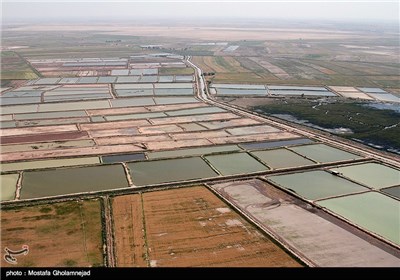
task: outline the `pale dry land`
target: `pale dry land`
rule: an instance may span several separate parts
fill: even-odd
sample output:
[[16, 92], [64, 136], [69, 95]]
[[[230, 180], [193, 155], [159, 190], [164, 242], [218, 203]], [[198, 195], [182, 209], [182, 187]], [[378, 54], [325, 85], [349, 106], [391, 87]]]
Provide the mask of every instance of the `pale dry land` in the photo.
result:
[[178, 26], [155, 26], [113, 25], [75, 25], [71, 24], [55, 25], [44, 25], [39, 24], [35, 25], [28, 25], [10, 28], [9, 31], [30, 31], [34, 32], [43, 31], [76, 31], [78, 26], [80, 31], [98, 32], [104, 34], [142, 36], [151, 36], [177, 38], [209, 40], [211, 37], [214, 40], [227, 40], [231, 41], [247, 39], [248, 40], [289, 40], [302, 38], [303, 39], [341, 39], [359, 37], [363, 37], [362, 35], [356, 34], [350, 31], [337, 31], [318, 29], [290, 28], [238, 28], [234, 27], [230, 28], [222, 27], [204, 27], [190, 26], [186, 27]]

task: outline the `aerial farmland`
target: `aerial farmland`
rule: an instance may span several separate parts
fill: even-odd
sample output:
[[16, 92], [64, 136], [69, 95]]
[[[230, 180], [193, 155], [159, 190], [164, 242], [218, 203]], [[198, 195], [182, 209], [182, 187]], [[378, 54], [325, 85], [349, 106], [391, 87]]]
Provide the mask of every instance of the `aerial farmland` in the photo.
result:
[[[175, 22], [167, 29], [162, 25], [143, 25], [132, 28], [128, 25], [91, 25], [78, 30], [66, 23], [58, 26], [39, 24], [33, 25], [4, 25], [1, 76], [1, 147], [0, 154], [1, 244], [9, 249], [20, 250], [23, 245], [29, 245], [29, 252], [16, 256], [19, 267], [337, 267], [400, 267], [400, 171], [398, 125], [400, 94], [397, 71], [398, 63], [386, 57], [397, 58], [399, 46], [392, 42], [397, 35], [385, 30], [379, 35], [384, 48], [373, 43], [378, 35], [361, 30], [331, 32], [330, 28], [311, 31], [295, 25], [285, 31], [285, 36], [273, 28], [246, 27], [247, 33], [233, 25], [228, 28], [213, 28], [207, 25], [184, 27]], [[1, 267], [15, 266], [2, 257]], [[297, 39], [296, 29], [302, 30], [302, 40]], [[369, 53], [359, 46], [367, 44]], [[357, 55], [359, 62], [349, 63]]]

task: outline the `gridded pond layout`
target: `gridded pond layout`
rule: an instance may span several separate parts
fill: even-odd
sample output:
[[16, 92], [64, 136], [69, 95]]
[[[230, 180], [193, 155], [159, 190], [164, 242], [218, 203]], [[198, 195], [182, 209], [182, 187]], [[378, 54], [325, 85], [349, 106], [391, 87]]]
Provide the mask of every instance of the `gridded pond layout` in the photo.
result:
[[[100, 204], [98, 200], [86, 200], [84, 201], [74, 201], [34, 206], [28, 206], [13, 209], [1, 210], [1, 245], [13, 250], [20, 250], [23, 244], [27, 244], [29, 248], [28, 254], [16, 256], [19, 267], [62, 267], [71, 266], [84, 267], [103, 266]], [[8, 263], [1, 257], [1, 267], [11, 267], [16, 265]]]
[[370, 192], [366, 193], [330, 199], [319, 201], [318, 204], [354, 223], [364, 228], [385, 238], [398, 245], [400, 245], [400, 201], [397, 200], [377, 192]]
[[312, 160], [323, 163], [326, 162], [332, 162], [348, 160], [352, 160], [361, 158], [360, 156], [323, 144], [316, 144], [312, 145], [307, 145], [296, 147], [291, 147], [290, 149], [297, 153], [306, 157]]
[[[394, 254], [390, 253], [370, 242], [371, 237], [365, 233], [365, 240], [361, 235], [347, 230], [349, 227], [332, 222], [332, 218], [325, 212], [297, 199], [266, 182], [259, 180], [246, 180], [242, 181], [233, 181], [214, 184], [210, 187], [228, 201], [237, 207], [247, 215], [255, 219], [262, 228], [276, 235], [289, 247], [301, 253], [303, 258], [317, 266], [343, 267], [400, 266], [400, 258]], [[392, 220], [392, 230], [399, 223], [397, 215], [397, 222], [393, 220], [395, 212], [387, 215], [392, 218], [385, 217], [384, 221]], [[363, 202], [358, 210], [362, 210], [362, 207], [369, 208], [368, 204]], [[364, 219], [369, 219], [368, 214], [370, 210], [366, 210]], [[352, 195], [346, 197], [354, 197], [362, 195]], [[395, 210], [384, 207], [385, 210]], [[361, 212], [357, 216], [361, 217]]]
[[[206, 101], [199, 95], [199, 85], [189, 61], [179, 55], [164, 53], [150, 53], [122, 58], [25, 58], [43, 77], [35, 80], [19, 81], [0, 92], [0, 139], [2, 244], [14, 248], [28, 243], [31, 253], [17, 260], [20, 266], [97, 266], [101, 265], [134, 266], [268, 266], [289, 267], [302, 265], [272, 240], [250, 224], [216, 196], [215, 192], [248, 217], [256, 220], [261, 229], [282, 241], [312, 264], [326, 266], [400, 266], [399, 253], [393, 255], [393, 246], [382, 251], [376, 244], [388, 246], [387, 239], [398, 245], [392, 226], [396, 226], [394, 212], [399, 196], [399, 166], [383, 155], [373, 155], [355, 146], [346, 148], [321, 134], [303, 130], [240, 110], [210, 98]], [[350, 98], [389, 100], [386, 92], [377, 88], [335, 88], [279, 85], [225, 84], [212, 84], [210, 92], [216, 99], [220, 95], [240, 97], [328, 98], [340, 95]], [[342, 203], [342, 198], [366, 198], [357, 205]], [[355, 224], [382, 237], [378, 240], [372, 235], [357, 229]], [[385, 210], [391, 213], [379, 221]], [[364, 195], [373, 193], [374, 199]]]
[[[206, 267], [210, 266], [223, 267], [297, 267], [301, 265], [268, 238], [262, 235], [250, 224], [203, 186], [122, 196], [113, 199], [112, 204], [115, 228], [116, 254], [117, 266], [188, 267]], [[147, 232], [144, 236], [142, 232]]]

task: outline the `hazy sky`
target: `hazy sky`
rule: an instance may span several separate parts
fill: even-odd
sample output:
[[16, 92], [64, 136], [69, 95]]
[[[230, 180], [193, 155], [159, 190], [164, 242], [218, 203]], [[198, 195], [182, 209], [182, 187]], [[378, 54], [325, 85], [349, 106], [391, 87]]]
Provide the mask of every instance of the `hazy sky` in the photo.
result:
[[24, 19], [46, 20], [83, 19], [89, 20], [106, 18], [115, 19], [161, 18], [196, 18], [205, 17], [220, 18], [224, 16], [241, 18], [290, 19], [320, 19], [333, 20], [342, 19], [347, 20], [368, 21], [372, 20], [399, 21], [399, 1], [332, 1], [328, 0], [322, 1], [222, 1], [215, 2], [211, 1], [113, 1], [64, 1], [36, 1], [2, 0], [2, 17], [5, 22]]

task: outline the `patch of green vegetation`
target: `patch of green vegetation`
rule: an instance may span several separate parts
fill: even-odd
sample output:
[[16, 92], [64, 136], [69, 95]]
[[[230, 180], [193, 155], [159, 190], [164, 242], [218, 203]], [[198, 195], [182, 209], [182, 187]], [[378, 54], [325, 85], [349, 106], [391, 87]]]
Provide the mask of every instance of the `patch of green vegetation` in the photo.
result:
[[242, 67], [247, 69], [256, 73], [266, 73], [266, 71], [262, 66], [246, 57], [235, 57], [235, 59], [239, 62]]
[[400, 127], [395, 124], [399, 124], [400, 114], [392, 110], [381, 110], [365, 106], [366, 103], [349, 101], [332, 103], [322, 103], [320, 106], [312, 107], [318, 104], [316, 101], [288, 99], [286, 100], [280, 100], [265, 106], [258, 106], [251, 108], [266, 115], [277, 114], [289, 114], [299, 119], [306, 120], [313, 124], [329, 129], [342, 127], [351, 129], [354, 133], [352, 134], [339, 135], [349, 139], [353, 138], [390, 148], [400, 149]]
[[99, 259], [99, 255], [98, 252], [90, 252], [88, 255], [89, 262], [93, 265], [92, 266], [96, 267], [103, 266], [103, 262], [102, 264], [100, 257]]
[[77, 263], [75, 260], [71, 259], [66, 259], [63, 261], [63, 265], [67, 267], [74, 267], [78, 264]]
[[18, 79], [34, 79], [38, 77], [31, 67], [16, 53], [11, 51], [1, 51], [1, 79], [9, 80]]
[[399, 79], [395, 80], [396, 79], [392, 80], [384, 80], [378, 79], [380, 80], [375, 80], [373, 81], [377, 83], [375, 84], [377, 84], [381, 87], [399, 87], [400, 81]]
[[58, 224], [50, 223], [52, 224], [47, 224], [43, 226], [38, 227], [36, 228], [36, 232], [42, 234], [46, 234], [54, 232], [56, 232], [60, 229], [60, 225]]
[[76, 212], [79, 213], [79, 205], [75, 202], [68, 202], [70, 203], [58, 204], [60, 205], [55, 205], [56, 214], [59, 215], [65, 215]]
[[41, 210], [38, 210], [42, 213], [48, 213], [52, 211], [52, 208], [50, 207], [45, 206], [39, 209]]
[[220, 56], [216, 56], [215, 59], [216, 63], [218, 64], [230, 72], [237, 72], [237, 71], [234, 67], [233, 68], [231, 64], [226, 61], [224, 57]]
[[308, 54], [303, 57], [305, 58], [312, 59], [316, 59], [324, 57], [324, 55], [320, 54]]

